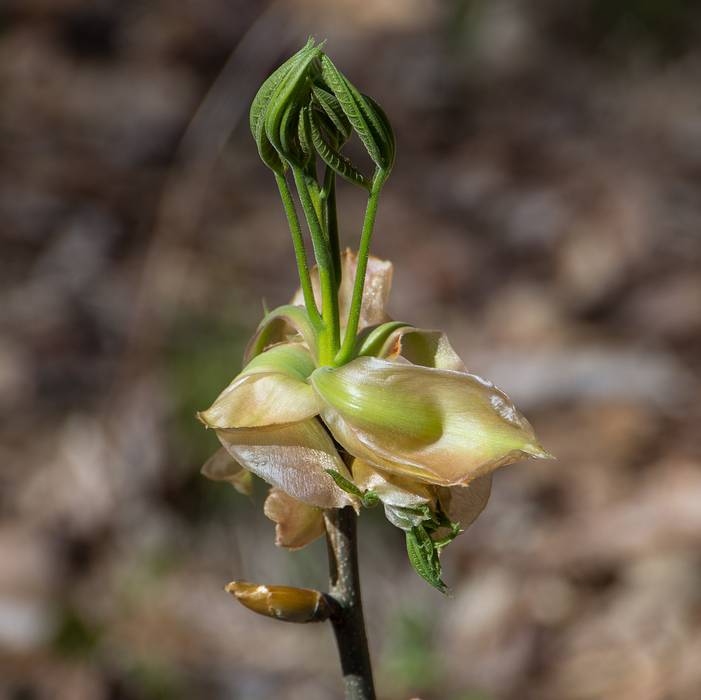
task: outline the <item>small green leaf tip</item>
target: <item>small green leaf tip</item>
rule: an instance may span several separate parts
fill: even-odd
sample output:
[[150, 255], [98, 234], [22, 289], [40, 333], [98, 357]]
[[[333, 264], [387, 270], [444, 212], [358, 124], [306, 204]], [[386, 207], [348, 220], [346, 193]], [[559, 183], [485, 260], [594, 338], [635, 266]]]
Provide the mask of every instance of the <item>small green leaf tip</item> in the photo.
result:
[[353, 482], [341, 475], [338, 471], [331, 469], [327, 469], [326, 471], [333, 479], [338, 486], [345, 492], [362, 499], [364, 494]]
[[442, 571], [440, 560], [440, 551], [456, 538], [461, 532], [460, 524], [451, 521], [441, 509], [431, 512], [426, 508], [423, 521], [419, 521], [412, 527], [406, 531], [406, 543], [409, 560], [412, 566], [419, 575], [443, 594], [448, 594], [449, 589], [441, 577]]
[[380, 501], [379, 497], [374, 491], [370, 490], [364, 491], [358, 488], [353, 482], [346, 478], [337, 471], [332, 469], [327, 469], [326, 472], [331, 476], [338, 487], [347, 493], [358, 498], [364, 507], [369, 508], [376, 506]]
[[280, 175], [284, 174], [286, 166], [267, 136], [265, 129], [266, 118], [271, 101], [277, 89], [295, 66], [313, 46], [313, 42], [311, 38], [304, 47], [279, 67], [265, 80], [255, 97], [250, 108], [249, 119], [250, 128], [258, 149], [260, 157], [267, 166]]
[[441, 566], [438, 554], [439, 550], [431, 539], [423, 525], [419, 525], [406, 532], [406, 543], [408, 556], [412, 566], [421, 577], [443, 594], [448, 593], [448, 588], [441, 578]]

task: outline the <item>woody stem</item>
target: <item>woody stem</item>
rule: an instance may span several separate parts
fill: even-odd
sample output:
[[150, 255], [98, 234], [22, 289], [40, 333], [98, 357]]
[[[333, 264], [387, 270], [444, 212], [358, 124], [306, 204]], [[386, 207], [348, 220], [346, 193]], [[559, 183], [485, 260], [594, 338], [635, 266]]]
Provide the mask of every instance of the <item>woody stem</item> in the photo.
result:
[[357, 517], [351, 506], [340, 509], [325, 510], [324, 516], [329, 557], [330, 593], [339, 605], [337, 611], [331, 618], [337, 643], [343, 674], [346, 700], [375, 700], [375, 692], [362, 608], [357, 551]]

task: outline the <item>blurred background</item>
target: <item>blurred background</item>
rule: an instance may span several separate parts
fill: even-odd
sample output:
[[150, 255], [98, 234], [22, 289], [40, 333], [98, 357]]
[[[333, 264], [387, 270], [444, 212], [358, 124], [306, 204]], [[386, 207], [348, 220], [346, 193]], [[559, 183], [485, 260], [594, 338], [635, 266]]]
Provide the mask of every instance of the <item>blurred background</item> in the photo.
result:
[[[327, 561], [322, 541], [297, 554], [274, 548], [272, 524], [262, 514], [263, 485], [251, 501], [198, 475], [217, 442], [193, 418], [239, 370], [243, 346], [260, 318], [263, 299], [271, 307], [287, 301], [296, 286], [291, 245], [273, 179], [259, 161], [247, 125], [247, 107], [262, 79], [312, 33], [354, 83], [381, 101], [398, 134], [398, 161], [381, 202], [373, 252], [396, 263], [391, 315], [423, 327], [445, 329], [470, 369], [493, 380], [511, 395], [559, 461], [514, 465], [497, 473], [490, 505], [475, 525], [446, 551], [443, 568], [454, 597], [444, 598], [412, 573], [401, 536], [376, 510], [363, 512], [360, 531], [366, 615], [380, 698], [399, 700], [693, 700], [701, 695], [701, 7], [692, 0], [418, 0], [245, 2], [241, 0], [3, 0], [0, 4], [0, 411], [0, 697], [15, 700], [189, 699], [324, 700], [340, 697], [339, 671], [330, 627], [284, 625], [254, 616], [231, 600], [222, 587], [233, 578], [324, 587]], [[356, 246], [363, 196], [341, 186], [340, 205], [345, 243]]]

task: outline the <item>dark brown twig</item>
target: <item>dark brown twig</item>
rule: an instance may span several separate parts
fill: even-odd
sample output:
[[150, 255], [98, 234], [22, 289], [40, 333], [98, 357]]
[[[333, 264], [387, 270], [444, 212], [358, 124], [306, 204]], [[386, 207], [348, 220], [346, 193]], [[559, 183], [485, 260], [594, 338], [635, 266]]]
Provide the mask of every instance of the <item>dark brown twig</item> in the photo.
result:
[[357, 516], [351, 507], [326, 511], [324, 515], [328, 548], [331, 594], [338, 604], [338, 608], [331, 618], [337, 642], [344, 680], [346, 700], [375, 700], [375, 692], [362, 608], [357, 551], [357, 531], [356, 526]]

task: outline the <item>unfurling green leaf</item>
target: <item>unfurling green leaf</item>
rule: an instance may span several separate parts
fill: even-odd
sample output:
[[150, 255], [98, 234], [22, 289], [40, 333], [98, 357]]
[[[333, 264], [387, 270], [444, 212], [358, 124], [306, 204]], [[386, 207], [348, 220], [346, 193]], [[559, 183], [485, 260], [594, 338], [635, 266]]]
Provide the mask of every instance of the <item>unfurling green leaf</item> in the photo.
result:
[[314, 40], [310, 37], [304, 47], [297, 52], [275, 70], [263, 83], [259, 89], [251, 105], [249, 116], [249, 122], [251, 131], [255, 138], [260, 120], [264, 118], [265, 111], [276, 88], [282, 80], [289, 72], [298, 60], [308, 51], [314, 46]]
[[312, 90], [316, 103], [319, 105], [341, 135], [344, 141], [348, 139], [352, 133], [352, 127], [350, 122], [344, 113], [342, 108], [336, 97], [331, 93], [318, 86], [313, 86]]
[[380, 497], [375, 491], [369, 490], [364, 493], [362, 500], [362, 505], [367, 508], [370, 508], [375, 506], [381, 501]]
[[451, 521], [449, 517], [439, 508], [433, 515], [431, 521], [425, 524], [425, 530], [430, 536], [437, 551], [439, 551], [452, 542], [463, 530], [461, 523]]
[[349, 480], [343, 476], [338, 471], [331, 469], [324, 470], [333, 478], [339, 488], [348, 493], [362, 499], [363, 493], [358, 487]]
[[278, 152], [283, 161], [299, 164], [303, 161], [303, 154], [297, 142], [297, 121], [301, 107], [308, 102], [311, 89], [308, 78], [314, 62], [322, 54], [319, 47], [307, 46], [293, 62], [289, 71], [284, 74], [275, 86], [265, 107], [265, 111], [259, 115], [257, 132], [259, 133], [263, 122], [265, 135]]
[[388, 124], [384, 115], [380, 116], [371, 102], [367, 101], [343, 75], [325, 54], [321, 59], [322, 76], [326, 84], [333, 92], [346, 116], [365, 147], [370, 157], [380, 169], [388, 172], [391, 168], [394, 158], [394, 138], [391, 133], [387, 133], [386, 129]]
[[297, 136], [300, 147], [304, 156], [304, 164], [306, 165], [313, 156], [313, 150], [311, 141], [311, 137], [309, 115], [309, 107], [304, 107], [300, 110], [298, 122], [298, 131]]
[[441, 576], [442, 570], [439, 556], [442, 549], [455, 539], [461, 532], [460, 524], [450, 520], [440, 507], [432, 511], [426, 506], [412, 508], [394, 509], [403, 511], [408, 523], [415, 522], [411, 528], [401, 528], [406, 530], [406, 536], [407, 550], [410, 562], [417, 573], [433, 586], [445, 594], [448, 590], [447, 586], [442, 580]]
[[267, 166], [280, 175], [284, 174], [286, 166], [282, 160], [265, 132], [265, 125], [266, 111], [277, 88], [304, 56], [314, 48], [314, 41], [310, 38], [305, 46], [273, 72], [262, 85], [252, 103], [249, 116], [250, 128], [257, 145], [260, 157]]
[[419, 525], [406, 532], [406, 543], [408, 556], [412, 566], [421, 577], [442, 593], [447, 593], [448, 588], [441, 578], [441, 566], [438, 553], [438, 549], [423, 525]]
[[[384, 170], [388, 172], [393, 168], [396, 155], [396, 142], [394, 133], [390, 123], [384, 111], [374, 99], [364, 93], [361, 97], [365, 100], [364, 107], [369, 108], [367, 115], [370, 120], [381, 135], [383, 146], [383, 152], [385, 160]], [[349, 86], [354, 89], [352, 85]]]
[[358, 184], [366, 189], [370, 188], [371, 184], [369, 180], [357, 169], [352, 165], [351, 161], [324, 140], [316, 116], [312, 116], [311, 121], [311, 137], [317, 152], [323, 161], [335, 172], [340, 175], [353, 184]]
[[325, 470], [333, 479], [338, 487], [347, 493], [357, 497], [361, 500], [362, 505], [369, 508], [375, 506], [380, 500], [378, 495], [372, 490], [363, 491], [357, 487], [354, 483], [346, 478], [337, 471], [330, 469]]

